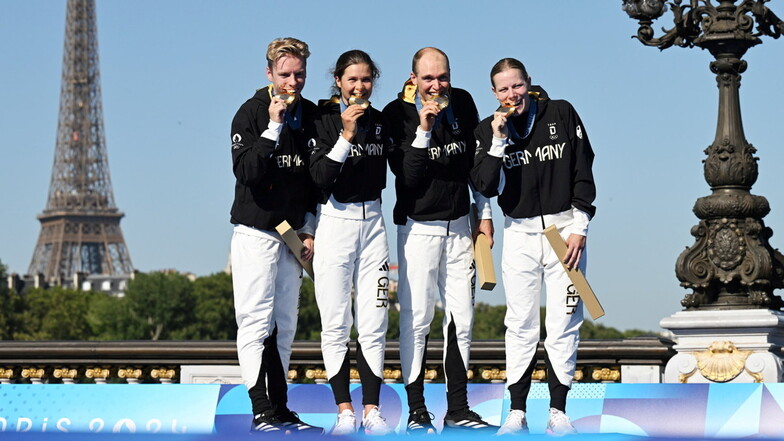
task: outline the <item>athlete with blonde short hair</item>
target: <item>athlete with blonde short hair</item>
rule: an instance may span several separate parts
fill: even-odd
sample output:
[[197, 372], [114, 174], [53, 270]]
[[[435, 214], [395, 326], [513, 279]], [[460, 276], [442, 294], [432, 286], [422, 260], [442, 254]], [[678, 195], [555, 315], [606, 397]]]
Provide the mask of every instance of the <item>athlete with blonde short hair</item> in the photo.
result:
[[294, 38], [284, 38], [272, 41], [268, 46], [266, 75], [271, 84], [261, 89], [240, 107], [231, 124], [231, 149], [234, 175], [236, 179], [234, 202], [231, 211], [231, 219], [234, 229], [231, 245], [231, 262], [236, 320], [238, 325], [237, 348], [242, 377], [248, 389], [254, 417], [252, 431], [271, 434], [292, 433], [324, 433], [322, 428], [308, 425], [287, 407], [287, 375], [296, 326], [302, 267], [276, 231], [276, 226], [286, 220], [305, 243], [301, 258], [312, 260], [315, 204], [315, 193], [308, 169], [308, 140], [314, 136], [313, 120], [317, 106], [300, 96], [306, 80], [306, 59], [310, 55], [307, 44]]

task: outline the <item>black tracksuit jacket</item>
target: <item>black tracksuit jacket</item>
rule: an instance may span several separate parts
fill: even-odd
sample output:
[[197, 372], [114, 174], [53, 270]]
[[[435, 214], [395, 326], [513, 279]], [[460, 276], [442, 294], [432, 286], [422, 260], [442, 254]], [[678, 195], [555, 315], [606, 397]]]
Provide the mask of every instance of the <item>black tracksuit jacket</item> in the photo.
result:
[[[594, 217], [596, 209], [593, 205], [596, 192], [592, 171], [594, 154], [582, 121], [570, 103], [564, 100], [550, 100], [542, 88], [535, 86], [530, 93], [532, 100], [536, 100], [538, 108], [531, 133], [525, 140], [511, 136], [502, 159], [488, 155], [493, 135], [491, 124], [493, 116], [484, 119], [476, 129], [477, 148], [475, 162], [471, 175], [476, 189], [488, 198], [498, 195], [498, 203], [505, 215], [515, 218], [525, 218], [558, 213], [574, 207]], [[528, 112], [509, 119], [518, 135], [523, 135], [528, 116]], [[499, 195], [498, 191], [500, 172], [505, 174], [505, 186]]]
[[446, 119], [446, 109], [440, 112], [438, 122], [431, 132], [430, 148], [416, 148], [411, 146], [416, 136], [416, 131], [419, 124], [419, 114], [414, 103], [416, 88], [408, 81], [397, 98], [384, 108], [383, 113], [390, 127], [394, 144], [393, 153], [390, 158], [390, 166], [396, 177], [396, 204], [393, 211], [395, 224], [404, 225], [408, 218], [418, 221], [455, 220], [469, 213], [470, 206], [469, 187], [469, 174], [472, 169], [476, 145], [474, 131], [478, 123], [478, 115], [476, 106], [470, 94], [463, 89], [451, 88], [449, 94], [454, 120], [452, 125]]
[[236, 178], [235, 196], [231, 212], [231, 222], [269, 231], [275, 231], [275, 227], [286, 219], [293, 229], [302, 228], [307, 210], [315, 214], [315, 190], [308, 170], [309, 156], [308, 141], [315, 136], [314, 121], [316, 105], [301, 97], [289, 112], [295, 116], [297, 108], [301, 107], [301, 126], [297, 130], [285, 123], [277, 143], [260, 136], [267, 129], [270, 118], [268, 109], [271, 101], [269, 87], [260, 89], [240, 107], [233, 120], [231, 129], [233, 170]]
[[315, 122], [315, 127], [317, 136], [311, 145], [315, 144], [311, 151], [310, 170], [314, 183], [319, 189], [319, 203], [326, 203], [331, 195], [338, 201], [344, 203], [353, 203], [371, 201], [379, 199], [386, 185], [387, 161], [391, 147], [390, 135], [381, 112], [370, 106], [357, 122], [358, 130], [352, 142], [352, 148], [344, 164], [327, 157], [338, 140], [342, 131], [341, 107], [337, 96], [331, 99], [319, 101], [318, 115]]

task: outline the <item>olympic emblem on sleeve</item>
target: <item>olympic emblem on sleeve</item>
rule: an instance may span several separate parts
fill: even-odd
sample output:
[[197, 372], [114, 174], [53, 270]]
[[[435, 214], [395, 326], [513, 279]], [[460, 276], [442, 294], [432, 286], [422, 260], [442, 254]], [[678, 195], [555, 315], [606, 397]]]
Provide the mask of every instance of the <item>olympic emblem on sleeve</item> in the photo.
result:
[[241, 135], [239, 133], [235, 133], [232, 137], [232, 149], [235, 150], [239, 149], [239, 148], [243, 147]]

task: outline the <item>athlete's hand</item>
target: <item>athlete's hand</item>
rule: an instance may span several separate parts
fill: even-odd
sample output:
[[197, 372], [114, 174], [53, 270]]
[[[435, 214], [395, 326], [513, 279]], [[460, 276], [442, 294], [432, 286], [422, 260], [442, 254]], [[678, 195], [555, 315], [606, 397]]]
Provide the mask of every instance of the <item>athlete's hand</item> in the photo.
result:
[[303, 241], [304, 246], [301, 252], [301, 258], [305, 261], [309, 261], [313, 259], [314, 253], [314, 237], [311, 235], [302, 233], [297, 236]]
[[419, 113], [420, 123], [419, 127], [424, 131], [431, 131], [435, 123], [435, 119], [441, 110], [437, 104], [432, 100], [425, 102], [422, 108]]
[[490, 246], [492, 247], [494, 243], [493, 237], [494, 233], [494, 227], [491, 219], [481, 219], [476, 229], [473, 233], [473, 241], [475, 242], [479, 234], [484, 234], [488, 238]]
[[342, 136], [350, 143], [356, 134], [357, 128], [357, 120], [365, 113], [365, 109], [361, 106], [356, 104], [348, 107], [341, 115], [343, 126]]
[[284, 100], [272, 96], [271, 101], [269, 108], [269, 115], [271, 120], [277, 123], [283, 123], [285, 113], [287, 106]]
[[570, 234], [566, 241], [567, 247], [567, 252], [564, 258], [564, 263], [570, 270], [578, 265], [581, 259], [583, 250], [586, 242], [586, 237], [578, 234]]
[[507, 118], [504, 113], [496, 112], [494, 114], [494, 118], [491, 122], [491, 127], [493, 131], [493, 136], [497, 138], [504, 139], [508, 136]]

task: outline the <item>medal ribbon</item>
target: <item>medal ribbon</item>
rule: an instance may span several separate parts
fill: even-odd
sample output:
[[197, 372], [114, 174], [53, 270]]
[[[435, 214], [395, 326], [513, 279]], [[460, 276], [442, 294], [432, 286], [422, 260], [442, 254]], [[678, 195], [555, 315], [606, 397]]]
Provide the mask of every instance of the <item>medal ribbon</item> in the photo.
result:
[[302, 104], [298, 102], [294, 105], [296, 106], [293, 114], [287, 110], [285, 113], [285, 124], [289, 126], [292, 130], [299, 130], [302, 125]]
[[[434, 130], [438, 127], [441, 121], [443, 115], [445, 114], [450, 127], [454, 127], [455, 119], [452, 106], [450, 101], [450, 105], [448, 106], [436, 116], [436, 120], [434, 124], [433, 129]], [[422, 110], [423, 106], [419, 93], [416, 93], [415, 98], [415, 103], [418, 114]]]
[[528, 118], [527, 118], [525, 130], [522, 136], [518, 135], [515, 128], [511, 121], [508, 121], [507, 127], [508, 127], [510, 137], [520, 139], [524, 139], [529, 136], [532, 130], [534, 123], [537, 111], [537, 101], [534, 99], [530, 99], [531, 106], [528, 112]]

